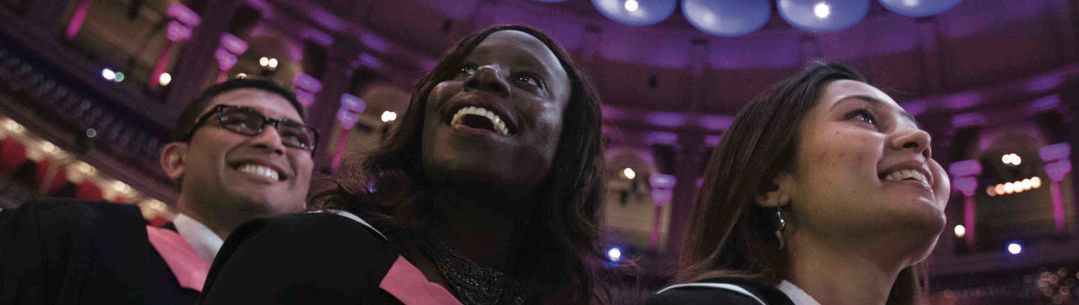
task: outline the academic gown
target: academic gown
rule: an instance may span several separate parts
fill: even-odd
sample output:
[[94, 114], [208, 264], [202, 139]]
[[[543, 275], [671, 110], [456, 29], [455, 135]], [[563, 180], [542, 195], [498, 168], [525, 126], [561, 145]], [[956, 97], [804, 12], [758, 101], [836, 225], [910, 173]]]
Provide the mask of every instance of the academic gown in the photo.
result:
[[264, 305], [287, 304], [363, 304], [448, 305], [461, 304], [450, 292], [439, 285], [428, 281], [420, 271], [401, 255], [403, 246], [355, 215], [337, 211], [333, 212], [297, 214], [254, 220], [244, 224], [230, 235], [215, 259], [203, 291], [202, 305], [237, 304], [260, 304]]
[[26, 204], [17, 209], [0, 212], [0, 304], [36, 305], [41, 304], [97, 304], [120, 305], [128, 304], [191, 305], [197, 301], [199, 291], [182, 287], [169, 266], [148, 239], [147, 224], [137, 206], [61, 199], [50, 199]]

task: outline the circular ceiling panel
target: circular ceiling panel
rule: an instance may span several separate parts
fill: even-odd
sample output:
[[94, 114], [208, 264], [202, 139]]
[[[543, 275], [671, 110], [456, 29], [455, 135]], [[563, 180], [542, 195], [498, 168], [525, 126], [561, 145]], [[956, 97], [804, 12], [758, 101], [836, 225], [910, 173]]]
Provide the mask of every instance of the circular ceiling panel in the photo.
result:
[[924, 17], [939, 14], [950, 9], [963, 0], [880, 0], [880, 3], [889, 10], [897, 14], [913, 17]]
[[676, 0], [592, 0], [593, 4], [601, 14], [619, 23], [634, 26], [645, 26], [655, 24], [660, 22], [672, 15], [676, 7]]
[[731, 37], [744, 35], [758, 30], [767, 23], [771, 15], [771, 8], [767, 0], [682, 0], [682, 10], [685, 17], [693, 26], [702, 31], [713, 35]]
[[836, 32], [853, 26], [866, 16], [869, 8], [869, 0], [778, 0], [778, 10], [782, 18], [789, 24], [800, 29], [813, 32]]

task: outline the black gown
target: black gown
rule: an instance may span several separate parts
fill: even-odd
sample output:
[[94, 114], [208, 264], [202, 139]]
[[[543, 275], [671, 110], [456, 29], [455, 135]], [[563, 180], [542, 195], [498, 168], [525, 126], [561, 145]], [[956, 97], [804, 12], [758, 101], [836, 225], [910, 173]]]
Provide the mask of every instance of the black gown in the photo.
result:
[[[457, 302], [449, 292], [425, 279], [413, 265], [402, 263], [401, 245], [360, 220], [327, 213], [309, 213], [282, 216], [256, 220], [246, 223], [230, 235], [213, 263], [203, 291], [202, 305], [237, 304], [451, 304]], [[412, 273], [402, 278], [399, 267], [408, 265]], [[425, 297], [429, 292], [444, 297], [442, 302], [432, 302], [437, 299]], [[397, 290], [385, 288], [396, 277]]]
[[197, 301], [198, 292], [181, 286], [164, 260], [148, 240], [146, 223], [137, 206], [72, 200], [53, 199], [25, 204], [17, 209], [0, 212], [0, 304], [36, 305], [41, 304], [105, 304], [114, 305], [135, 304], [190, 305]]

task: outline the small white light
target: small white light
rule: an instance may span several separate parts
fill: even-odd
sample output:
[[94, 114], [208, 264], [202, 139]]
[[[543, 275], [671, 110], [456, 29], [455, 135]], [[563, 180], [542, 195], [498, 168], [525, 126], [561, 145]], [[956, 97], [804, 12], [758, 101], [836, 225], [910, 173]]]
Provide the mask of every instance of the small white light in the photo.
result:
[[1020, 244], [1012, 242], [1014, 243], [1008, 243], [1007, 250], [1008, 252], [1013, 255], [1017, 255], [1021, 253], [1022, 251], [1022, 247]]
[[1015, 186], [1012, 182], [1008, 182], [1004, 184], [1004, 189], [1006, 194], [1011, 194], [1016, 192], [1017, 191]]
[[636, 12], [639, 8], [639, 4], [637, 0], [628, 0], [624, 3], [624, 7], [627, 11], [632, 12]]
[[158, 200], [154, 199], [148, 199], [143, 201], [143, 204], [150, 208], [161, 211], [165, 211], [167, 209], [167, 205], [164, 203]]
[[622, 171], [622, 175], [627, 179], [631, 180], [635, 178], [637, 176], [636, 175], [635, 171], [631, 168], [626, 168]]
[[995, 187], [995, 191], [998, 195], [1002, 195], [1006, 194], [1006, 190], [1003, 184], [997, 184]]
[[268, 66], [270, 69], [274, 69], [277, 68], [279, 62], [278, 61], [276, 58], [270, 58], [268, 61]]
[[965, 236], [966, 230], [965, 226], [960, 224], [961, 225], [956, 225], [953, 230], [956, 237], [959, 238], [964, 238]]
[[831, 12], [831, 8], [830, 5], [825, 2], [818, 2], [814, 7], [814, 14], [820, 19], [824, 19], [830, 16]]
[[122, 72], [119, 71], [115, 72], [115, 82], [119, 83], [124, 81], [125, 77], [125, 74]]
[[611, 247], [607, 252], [607, 257], [613, 262], [617, 262], [621, 260], [623, 254], [621, 250], [617, 247]]
[[172, 79], [172, 76], [168, 73], [162, 73], [159, 77], [159, 84], [162, 86], [167, 86], [171, 83]]
[[50, 142], [46, 141], [42, 141], [40, 145], [42, 145], [40, 147], [44, 153], [51, 155], [57, 153], [59, 151], [58, 147], [53, 144]]
[[115, 81], [116, 79], [116, 72], [108, 68], [104, 68], [106, 69], [103, 69], [101, 74], [103, 78], [109, 81]]
[[1042, 184], [1042, 182], [1040, 178], [1038, 177], [1032, 177], [1031, 179], [1030, 177], [1031, 187], [1034, 188], [1040, 188], [1040, 187]]
[[381, 120], [386, 123], [397, 120], [397, 113], [396, 113], [392, 111], [384, 111], [381, 115]]
[[131, 187], [126, 184], [120, 181], [115, 181], [112, 186], [113, 189], [118, 192], [122, 193], [126, 193], [130, 191], [131, 191]]
[[259, 65], [263, 67], [267, 67], [269, 64], [269, 58], [267, 57], [261, 57], [259, 60]]
[[90, 175], [94, 175], [96, 172], [96, 168], [82, 161], [79, 161], [72, 166], [78, 171], [82, 173]]
[[25, 129], [23, 126], [13, 120], [9, 119], [6, 119], [3, 124], [3, 126], [7, 128], [10, 131], [16, 134], [18, 134], [22, 133]]
[[248, 77], [246, 73], [239, 73], [234, 77], [237, 79], [246, 79]]
[[903, 0], [903, 4], [909, 7], [914, 7], [918, 6], [920, 1], [918, 0]]

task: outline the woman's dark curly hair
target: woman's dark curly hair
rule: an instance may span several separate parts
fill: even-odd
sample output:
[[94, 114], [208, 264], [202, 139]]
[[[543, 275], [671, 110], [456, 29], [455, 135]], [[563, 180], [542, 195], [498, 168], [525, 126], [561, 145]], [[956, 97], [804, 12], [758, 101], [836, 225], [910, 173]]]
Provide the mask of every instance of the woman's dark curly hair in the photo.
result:
[[522, 25], [502, 25], [488, 28], [464, 37], [439, 62], [435, 68], [418, 82], [407, 109], [399, 123], [379, 146], [361, 157], [349, 160], [333, 178], [335, 188], [315, 194], [311, 200], [312, 208], [319, 209], [335, 208], [348, 210], [368, 218], [377, 225], [391, 229], [411, 230], [423, 225], [422, 220], [430, 217], [433, 210], [422, 206], [427, 203], [423, 195], [432, 188], [425, 180], [421, 159], [421, 139], [428, 96], [435, 86], [458, 72], [466, 56], [490, 34], [500, 31], [520, 31], [539, 39], [555, 54], [568, 76], [572, 87], [567, 107], [564, 111], [562, 129], [552, 166], [537, 192], [538, 204], [528, 223], [522, 244], [514, 260], [515, 273], [520, 274], [526, 302], [530, 304], [588, 304], [598, 300], [594, 271], [602, 257], [598, 245], [597, 221], [604, 192], [602, 145], [601, 136], [602, 119], [599, 98], [593, 86], [564, 49], [540, 31]]

